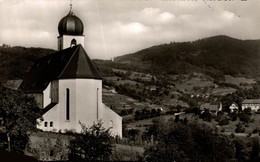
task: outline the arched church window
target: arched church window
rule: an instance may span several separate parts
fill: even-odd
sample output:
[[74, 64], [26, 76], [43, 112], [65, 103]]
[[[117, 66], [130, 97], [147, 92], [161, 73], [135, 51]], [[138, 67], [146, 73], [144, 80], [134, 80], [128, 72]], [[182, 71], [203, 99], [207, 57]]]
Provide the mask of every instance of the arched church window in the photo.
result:
[[59, 47], [60, 45], [59, 49], [60, 48], [61, 51], [62, 49], [62, 41], [60, 39]]
[[68, 88], [66, 88], [66, 120], [70, 120], [70, 113], [69, 115], [70, 111], [70, 89]]
[[53, 127], [53, 122], [51, 120], [50, 125], [50, 127]]
[[77, 41], [73, 38], [71, 41], [71, 47], [76, 46], [77, 45]]
[[48, 122], [44, 122], [44, 127], [47, 127], [48, 126]]
[[98, 116], [99, 112], [98, 110], [99, 104], [98, 105], [99, 101], [99, 99], [98, 101], [99, 95], [99, 88], [97, 88], [97, 101], [96, 99], [97, 103], [97, 119], [99, 119], [99, 114]]

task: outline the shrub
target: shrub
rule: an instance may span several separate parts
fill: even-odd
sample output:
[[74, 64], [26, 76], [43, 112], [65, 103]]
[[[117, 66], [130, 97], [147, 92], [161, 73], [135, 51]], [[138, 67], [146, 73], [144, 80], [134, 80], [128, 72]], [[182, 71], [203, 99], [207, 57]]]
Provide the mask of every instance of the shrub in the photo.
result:
[[230, 136], [231, 138], [235, 138], [235, 134], [233, 133], [231, 133]]
[[258, 131], [259, 130], [255, 129], [252, 131], [252, 134], [256, 134]]
[[227, 125], [229, 124], [229, 120], [227, 118], [223, 118], [225, 119], [222, 119], [219, 123], [220, 126]]
[[211, 122], [213, 117], [213, 115], [208, 111], [210, 110], [207, 110], [202, 114], [200, 116], [204, 121]]
[[248, 123], [250, 119], [250, 116], [252, 116], [247, 113], [241, 112], [243, 113], [241, 113], [238, 115], [240, 119], [240, 121], [242, 121]]
[[245, 132], [245, 128], [243, 127], [241, 123], [239, 123], [236, 128], [235, 131], [237, 133], [244, 133]]
[[108, 161], [112, 155], [112, 139], [110, 135], [109, 130], [102, 127], [102, 122], [97, 122], [99, 123], [95, 124], [89, 128], [88, 128], [82, 124], [81, 123], [82, 129], [82, 134], [77, 134], [74, 140], [73, 138], [70, 142], [69, 147], [70, 152], [68, 156], [69, 160], [86, 161]]
[[230, 161], [234, 157], [235, 153], [234, 148], [234, 144], [227, 136], [218, 134], [217, 130], [213, 129], [205, 124], [198, 123], [194, 122], [186, 124], [181, 122], [175, 123], [174, 120], [170, 120], [165, 123], [159, 123], [158, 128], [161, 129], [157, 139], [158, 141], [153, 145], [149, 147], [145, 148], [144, 157], [144, 161]]

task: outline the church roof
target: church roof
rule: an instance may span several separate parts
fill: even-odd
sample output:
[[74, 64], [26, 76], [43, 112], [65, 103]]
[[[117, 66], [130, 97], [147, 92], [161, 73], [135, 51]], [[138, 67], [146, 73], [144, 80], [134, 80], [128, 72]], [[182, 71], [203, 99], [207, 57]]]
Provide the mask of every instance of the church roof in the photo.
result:
[[19, 88], [26, 93], [37, 93], [42, 92], [46, 89], [48, 85], [52, 80], [65, 79], [81, 78], [94, 79], [103, 79], [99, 73], [82, 46], [79, 43], [79, 45], [59, 51], [55, 53], [41, 58], [34, 63], [29, 72], [25, 77]]

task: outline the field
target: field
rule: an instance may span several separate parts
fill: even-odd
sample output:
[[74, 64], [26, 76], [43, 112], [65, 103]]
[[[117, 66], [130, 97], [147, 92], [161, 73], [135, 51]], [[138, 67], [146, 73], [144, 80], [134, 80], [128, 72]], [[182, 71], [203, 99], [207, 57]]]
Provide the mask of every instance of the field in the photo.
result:
[[144, 148], [142, 147], [127, 145], [119, 144], [115, 144], [114, 153], [117, 156], [115, 160], [118, 161], [137, 161], [136, 156], [141, 155], [143, 154], [144, 150]]
[[[223, 134], [224, 133], [229, 135], [232, 133], [236, 135], [241, 135], [245, 136], [249, 134], [252, 134], [253, 130], [256, 129], [260, 130], [260, 114], [252, 114], [251, 119], [254, 121], [247, 124], [244, 124], [238, 119], [235, 121], [230, 121], [229, 125], [219, 126], [217, 120], [216, 122], [214, 118], [211, 122], [206, 122], [208, 124], [212, 126], [216, 126], [219, 130], [219, 131], [224, 130]], [[136, 129], [145, 130], [146, 127], [151, 124], [153, 119], [159, 119], [161, 118], [165, 120], [169, 120], [170, 118], [175, 119], [175, 115], [163, 115], [160, 117], [152, 118], [143, 120], [135, 121], [129, 124], [128, 123], [128, 128], [131, 129]], [[182, 119], [186, 118], [190, 121], [204, 122], [204, 121], [197, 116], [196, 116], [192, 113], [187, 113], [189, 114], [184, 114], [180, 115], [180, 119]], [[235, 132], [236, 126], [238, 123], [242, 123], [243, 124], [245, 128], [245, 133], [237, 133]], [[256, 135], [252, 135], [252, 136], [256, 136], [259, 134], [254, 134]]]
[[229, 75], [225, 75], [225, 79], [227, 83], [232, 83], [233, 84], [240, 85], [240, 83], [242, 83], [251, 84], [256, 83], [255, 79], [242, 77], [234, 77]]
[[[61, 134], [57, 133], [45, 132], [40, 132], [39, 130], [39, 132], [31, 134], [30, 139], [31, 144], [30, 147], [36, 149], [44, 151], [48, 151], [48, 148], [53, 148], [55, 144], [57, 139], [59, 138], [62, 140], [63, 146], [62, 150], [68, 153], [68, 151], [69, 151], [67, 147], [69, 144], [70, 139], [74, 138], [70, 135]], [[137, 155], [141, 155], [144, 151], [143, 147], [138, 146], [134, 146], [130, 144], [129, 145], [123, 144], [113, 144], [113, 154], [112, 159], [117, 160], [115, 161], [120, 161], [125, 160], [123, 161], [135, 160], [135, 159]], [[38, 160], [50, 160], [52, 161], [51, 157], [47, 157], [50, 155], [40, 154], [39, 153]], [[25, 152], [26, 155], [31, 156], [35, 156], [27, 149]]]
[[103, 103], [105, 103], [108, 107], [112, 106], [115, 111], [120, 114], [121, 110], [125, 109], [129, 109], [133, 108], [136, 110], [140, 110], [144, 108], [153, 109], [153, 108], [157, 109], [162, 108], [158, 105], [152, 104], [145, 102], [139, 102], [139, 101], [127, 96], [120, 94], [117, 93], [107, 89], [103, 88], [103, 94], [102, 99], [103, 97]]
[[[183, 90], [188, 92], [192, 90], [193, 90], [194, 87], [203, 88], [207, 87], [216, 86], [216, 84], [214, 84], [212, 80], [208, 78], [201, 74], [192, 74], [188, 75], [184, 75], [181, 77], [180, 77], [174, 82], [175, 84], [176, 89], [183, 91], [181, 90]], [[170, 76], [173, 78], [177, 78], [177, 76]]]

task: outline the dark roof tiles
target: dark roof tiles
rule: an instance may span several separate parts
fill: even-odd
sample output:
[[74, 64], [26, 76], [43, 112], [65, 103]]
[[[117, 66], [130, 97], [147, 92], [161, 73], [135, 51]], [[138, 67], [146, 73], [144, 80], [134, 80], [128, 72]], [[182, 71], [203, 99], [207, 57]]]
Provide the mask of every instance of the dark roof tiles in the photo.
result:
[[19, 88], [26, 93], [37, 93], [41, 92], [46, 89], [48, 85], [52, 80], [63, 79], [81, 78], [96, 79], [103, 79], [99, 73], [94, 65], [91, 61], [84, 49], [80, 44], [71, 48], [68, 48], [55, 53], [44, 57], [36, 61], [29, 72], [26, 76]]

